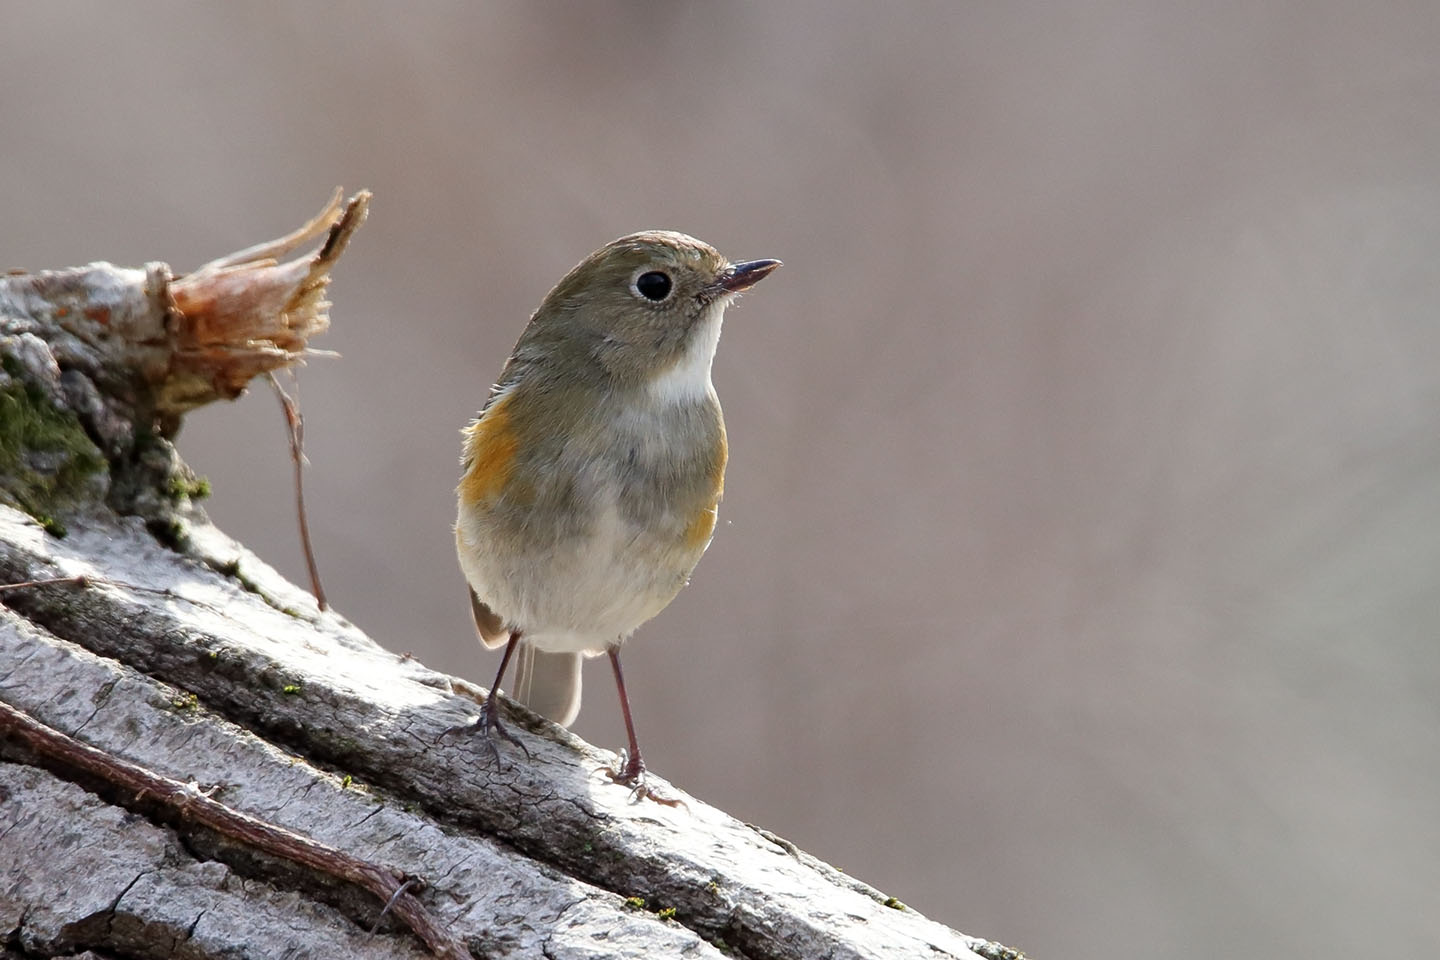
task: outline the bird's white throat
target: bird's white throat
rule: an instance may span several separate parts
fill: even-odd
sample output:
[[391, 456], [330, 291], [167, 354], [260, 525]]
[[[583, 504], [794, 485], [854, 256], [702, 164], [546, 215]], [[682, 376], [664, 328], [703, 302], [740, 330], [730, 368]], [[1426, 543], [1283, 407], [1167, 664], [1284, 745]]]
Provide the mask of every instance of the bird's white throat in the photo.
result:
[[685, 351], [675, 363], [655, 376], [646, 387], [654, 399], [667, 404], [679, 404], [692, 402], [702, 399], [712, 391], [711, 369], [720, 336], [726, 301], [720, 300], [708, 307], [697, 323]]

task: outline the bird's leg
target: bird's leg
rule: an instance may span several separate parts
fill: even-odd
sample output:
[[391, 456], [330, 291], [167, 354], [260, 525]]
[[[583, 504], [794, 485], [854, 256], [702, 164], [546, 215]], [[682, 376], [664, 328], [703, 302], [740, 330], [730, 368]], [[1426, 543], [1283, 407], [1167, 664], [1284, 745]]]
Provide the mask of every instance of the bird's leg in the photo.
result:
[[494, 680], [480, 708], [480, 715], [474, 723], [454, 727], [444, 732], [441, 737], [458, 732], [480, 733], [484, 738], [499, 766], [500, 761], [499, 750], [493, 737], [495, 733], [521, 748], [528, 760], [530, 754], [527, 747], [501, 724], [498, 713], [499, 705], [497, 698], [500, 685], [511, 658], [521, 638], [521, 631], [513, 631], [510, 635]]
[[645, 773], [646, 769], [638, 744], [618, 653], [618, 647], [611, 647], [608, 651], [614, 674], [619, 698], [628, 738], [628, 750], [622, 752], [618, 769], [606, 769], [606, 773], [613, 781], [632, 787], [632, 798], [636, 801], [647, 798], [668, 806], [682, 806], [684, 801], [657, 793], [646, 782]]

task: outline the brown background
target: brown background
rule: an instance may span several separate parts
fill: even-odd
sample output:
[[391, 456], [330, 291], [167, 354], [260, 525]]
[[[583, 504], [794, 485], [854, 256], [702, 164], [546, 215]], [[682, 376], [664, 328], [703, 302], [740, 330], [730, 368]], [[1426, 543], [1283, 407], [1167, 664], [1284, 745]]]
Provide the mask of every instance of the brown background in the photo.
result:
[[[1050, 958], [1433, 955], [1440, 949], [1440, 648], [1440, 432], [1440, 4], [1167, 2], [1057, 4], [6, 5], [0, 48], [0, 267], [166, 259], [180, 269], [292, 228], [339, 183], [376, 190], [373, 218], [336, 274], [334, 329], [319, 345], [344, 354], [303, 371], [313, 523], [327, 584], [338, 607], [384, 644], [486, 683], [495, 664], [473, 641], [449, 534], [460, 427], [480, 403], [530, 310], [577, 258], [634, 228], [677, 227], [740, 257], [782, 257], [787, 265], [731, 313], [715, 371], [734, 447], [720, 530], [690, 589], [628, 647], [639, 721], [653, 766], [688, 790], [780, 833], [941, 920]], [[262, 392], [190, 418], [180, 448], [216, 485], [211, 514], [292, 576], [301, 577], [279, 410]], [[582, 734], [618, 747], [621, 727], [601, 664], [592, 664]]]

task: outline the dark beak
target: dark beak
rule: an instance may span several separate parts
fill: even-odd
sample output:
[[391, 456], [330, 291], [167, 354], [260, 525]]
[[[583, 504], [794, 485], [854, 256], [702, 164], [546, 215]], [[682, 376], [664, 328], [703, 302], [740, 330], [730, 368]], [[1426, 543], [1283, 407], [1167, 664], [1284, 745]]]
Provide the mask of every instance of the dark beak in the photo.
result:
[[719, 280], [719, 287], [729, 293], [738, 293], [747, 290], [781, 265], [781, 261], [774, 259], [761, 259], [733, 264]]

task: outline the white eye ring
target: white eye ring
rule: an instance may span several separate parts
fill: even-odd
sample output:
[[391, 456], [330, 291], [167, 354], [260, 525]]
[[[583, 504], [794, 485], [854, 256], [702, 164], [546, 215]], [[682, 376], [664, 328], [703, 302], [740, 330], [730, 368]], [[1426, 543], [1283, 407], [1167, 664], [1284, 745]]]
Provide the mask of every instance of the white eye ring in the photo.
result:
[[663, 303], [671, 297], [674, 289], [674, 281], [666, 271], [649, 268], [642, 268], [637, 270], [630, 283], [630, 291], [637, 297], [654, 304]]

